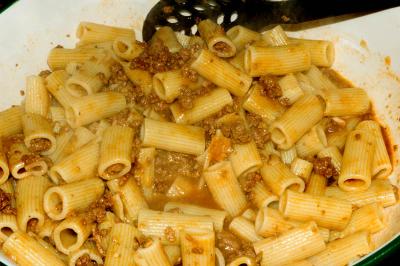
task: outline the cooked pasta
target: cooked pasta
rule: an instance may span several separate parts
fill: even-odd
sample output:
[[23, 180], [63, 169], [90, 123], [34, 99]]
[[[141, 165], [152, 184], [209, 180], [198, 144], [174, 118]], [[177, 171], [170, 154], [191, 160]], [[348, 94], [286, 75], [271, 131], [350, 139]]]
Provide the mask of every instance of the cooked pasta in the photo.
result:
[[25, 100], [19, 105], [0, 111], [0, 243], [5, 254], [20, 265], [191, 266], [344, 265], [373, 251], [373, 235], [384, 230], [391, 221], [384, 208], [397, 204], [397, 189], [389, 182], [389, 175], [396, 171], [382, 124], [372, 119], [372, 104], [366, 92], [341, 79], [330, 68], [334, 64], [335, 52], [333, 41], [293, 39], [279, 25], [261, 34], [239, 25], [226, 31], [217, 23], [208, 19], [198, 22], [199, 36], [190, 36], [174, 31], [172, 27], [160, 27], [147, 44], [137, 41], [134, 29], [81, 21], [76, 33], [79, 40], [74, 48], [52, 48], [47, 59], [49, 70], [27, 77]]

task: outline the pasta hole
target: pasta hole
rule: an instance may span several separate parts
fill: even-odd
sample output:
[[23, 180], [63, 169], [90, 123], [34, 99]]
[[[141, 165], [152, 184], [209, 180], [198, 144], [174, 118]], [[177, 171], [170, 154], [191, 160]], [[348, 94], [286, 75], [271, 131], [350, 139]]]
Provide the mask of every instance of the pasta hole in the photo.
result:
[[346, 186], [353, 187], [361, 187], [365, 186], [365, 181], [358, 179], [348, 179], [344, 181], [344, 183]]
[[270, 208], [278, 210], [279, 208], [279, 202], [277, 199], [276, 201], [272, 201], [268, 206]]
[[82, 86], [79, 84], [73, 83], [72, 83], [68, 84], [68, 85], [70, 93], [76, 97], [78, 97], [87, 96], [88, 94], [87, 90]]
[[0, 176], [1, 178], [4, 174], [4, 171], [2, 167], [0, 167]]
[[121, 41], [120, 41], [118, 42], [117, 43], [117, 48], [120, 53], [125, 53], [128, 49], [129, 48], [128, 45]]
[[115, 175], [119, 173], [123, 170], [124, 170], [125, 166], [125, 165], [121, 163], [117, 163], [115, 164], [114, 164], [108, 167], [107, 168], [105, 172], [106, 172], [106, 174], [111, 176]]
[[62, 198], [58, 193], [54, 192], [52, 193], [51, 193], [48, 199], [49, 206], [50, 212], [51, 212], [58, 215], [62, 213], [63, 209], [63, 202]]
[[78, 235], [73, 229], [67, 228], [60, 232], [60, 240], [63, 246], [67, 249], [76, 243], [78, 239]]
[[161, 99], [165, 98], [166, 92], [165, 93], [165, 88], [161, 80], [157, 78], [154, 78], [153, 85], [154, 89], [156, 93]]
[[271, 132], [271, 137], [272, 141], [276, 143], [277, 144], [284, 144], [286, 142], [286, 138], [283, 132], [278, 128], [274, 128]]
[[14, 232], [10, 227], [4, 227], [0, 229], [2, 230], [1, 231], [4, 235], [9, 236]]
[[38, 165], [33, 165], [35, 166], [29, 167], [29, 171], [32, 172], [39, 172], [43, 170], [42, 166]]
[[289, 186], [288, 185], [287, 189], [293, 191], [298, 192], [300, 188], [300, 185], [298, 184], [293, 184]]
[[26, 171], [25, 167], [21, 167], [23, 168], [18, 169], [17, 173], [20, 174], [26, 173]]

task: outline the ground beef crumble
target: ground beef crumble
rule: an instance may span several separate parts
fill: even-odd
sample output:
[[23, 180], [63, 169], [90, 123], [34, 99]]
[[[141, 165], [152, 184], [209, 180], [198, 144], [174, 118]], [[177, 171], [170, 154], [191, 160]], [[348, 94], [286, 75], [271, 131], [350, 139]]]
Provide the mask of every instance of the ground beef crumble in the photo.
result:
[[51, 141], [45, 138], [35, 138], [37, 139], [33, 139], [30, 141], [29, 150], [33, 152], [41, 152], [46, 151], [50, 149], [52, 145]]
[[180, 153], [161, 150], [157, 150], [155, 161], [155, 173], [154, 188], [155, 192], [164, 193], [168, 190], [170, 186], [177, 177], [182, 177], [192, 179], [196, 179], [200, 177], [201, 173], [201, 167], [195, 159], [195, 156]]
[[5, 214], [12, 215], [16, 215], [16, 209], [11, 206], [12, 202], [12, 194], [8, 193], [7, 193], [1, 189], [0, 190], [0, 213]]
[[252, 243], [241, 240], [231, 233], [227, 231], [223, 231], [216, 234], [216, 245], [224, 256], [227, 262], [231, 262], [236, 258], [243, 255], [252, 258], [257, 258], [252, 246]]
[[243, 191], [250, 194], [254, 187], [257, 183], [262, 181], [262, 176], [257, 172], [252, 172], [247, 174], [245, 179], [243, 179], [243, 183], [241, 184]]
[[103, 249], [102, 244], [102, 239], [108, 235], [109, 231], [108, 229], [104, 229], [100, 230], [97, 226], [92, 229], [92, 233], [91, 240], [95, 242], [96, 247], [101, 256], [105, 257], [106, 255], [106, 250]]
[[270, 134], [268, 129], [268, 125], [264, 122], [261, 116], [252, 113], [248, 113], [246, 116], [247, 121], [250, 129], [250, 132], [256, 144], [258, 149], [263, 149], [265, 145], [265, 143], [267, 143], [270, 138]]
[[262, 88], [261, 91], [261, 95], [277, 100], [278, 99], [282, 96], [282, 91], [278, 83], [278, 78], [274, 76], [270, 75], [268, 75], [260, 77], [259, 82]]
[[248, 131], [244, 122], [242, 119], [236, 119], [227, 123], [223, 123], [220, 127], [221, 130], [224, 136], [231, 139], [233, 143], [242, 144], [247, 143], [251, 141], [251, 135], [249, 131]]
[[186, 110], [191, 109], [193, 108], [194, 100], [201, 96], [205, 95], [211, 91], [208, 87], [205, 87], [201, 86], [201, 87], [197, 89], [183, 88], [181, 89], [180, 94], [177, 98], [177, 102], [181, 108]]
[[75, 265], [78, 266], [99, 266], [96, 261], [92, 260], [91, 259], [89, 255], [87, 254], [86, 254], [82, 255], [82, 256], [77, 259], [79, 260], [77, 260]]
[[167, 47], [160, 41], [156, 41], [150, 45], [147, 45], [142, 53], [137, 57], [132, 60], [130, 67], [132, 69], [139, 69], [148, 71], [152, 74], [173, 70], [176, 70], [181, 68], [191, 59], [192, 55], [192, 51], [189, 49], [183, 48], [179, 51], [175, 53], [171, 53]]
[[101, 198], [90, 206], [86, 215], [87, 219], [91, 221], [95, 221], [98, 223], [100, 223], [104, 221], [106, 215], [106, 211], [111, 211], [113, 206], [112, 194], [108, 191], [106, 191]]
[[335, 177], [339, 174], [336, 170], [331, 161], [331, 158], [329, 157], [324, 157], [322, 158], [316, 158], [313, 163], [314, 167], [314, 169], [313, 167], [315, 173], [323, 176], [327, 178]]

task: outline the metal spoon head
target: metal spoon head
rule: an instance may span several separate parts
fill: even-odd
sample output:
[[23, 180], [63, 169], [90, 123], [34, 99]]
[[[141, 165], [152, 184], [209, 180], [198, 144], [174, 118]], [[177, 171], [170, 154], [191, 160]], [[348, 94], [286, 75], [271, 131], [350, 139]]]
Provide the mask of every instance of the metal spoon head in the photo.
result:
[[241, 23], [242, 20], [241, 11], [245, 10], [246, 0], [192, 0], [164, 0], [158, 2], [150, 11], [145, 19], [142, 31], [144, 41], [148, 41], [159, 27], [164, 26], [170, 26], [175, 32], [183, 32], [188, 35], [193, 35], [197, 33], [197, 28], [196, 24], [203, 19], [212, 19], [226, 29]]

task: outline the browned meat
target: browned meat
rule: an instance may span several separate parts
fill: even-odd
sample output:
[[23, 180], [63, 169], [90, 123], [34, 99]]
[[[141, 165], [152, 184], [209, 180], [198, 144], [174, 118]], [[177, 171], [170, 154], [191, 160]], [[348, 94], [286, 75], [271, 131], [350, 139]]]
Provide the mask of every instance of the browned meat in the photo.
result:
[[232, 48], [226, 43], [224, 42], [216, 42], [218, 43], [214, 44], [213, 48], [217, 51], [222, 53], [226, 53], [230, 52]]
[[78, 260], [77, 260], [75, 265], [78, 266], [98, 266], [97, 262], [93, 260], [91, 260], [90, 256], [87, 254], [82, 255]]
[[12, 195], [9, 193], [4, 192], [1, 188], [0, 190], [0, 212], [3, 214], [9, 214], [16, 215], [16, 209], [11, 206], [12, 199]]
[[154, 191], [161, 193], [165, 193], [168, 189], [174, 180], [178, 177], [182, 177], [192, 179], [196, 179], [200, 177], [201, 173], [201, 168], [194, 156], [180, 153], [164, 151], [165, 150], [157, 150], [155, 162], [155, 184]]
[[331, 161], [331, 158], [329, 157], [322, 157], [324, 158], [319, 158], [315, 159], [313, 163], [314, 167], [314, 172], [327, 178], [334, 177], [338, 176], [338, 173], [334, 167]]
[[251, 141], [251, 137], [250, 133], [247, 129], [242, 119], [236, 119], [230, 123], [226, 123], [222, 124], [220, 128], [224, 136], [231, 139], [233, 143], [243, 144]]
[[111, 210], [113, 206], [112, 194], [108, 191], [106, 191], [102, 197], [97, 201], [90, 206], [86, 215], [87, 219], [91, 221], [97, 221], [95, 222], [100, 223], [105, 220], [106, 212], [107, 210]]
[[28, 147], [30, 151], [35, 152], [41, 152], [46, 151], [50, 149], [52, 144], [51, 145], [51, 141], [45, 138], [35, 138], [30, 141], [30, 146]]
[[38, 233], [39, 228], [38, 227], [38, 220], [36, 219], [30, 219], [27, 224], [27, 231], [32, 231], [30, 232]]
[[102, 243], [102, 239], [108, 235], [109, 231], [110, 230], [105, 229], [99, 230], [97, 226], [92, 229], [92, 235], [91, 240], [95, 242], [96, 246], [97, 249], [100, 254], [100, 255], [104, 257], [106, 254], [106, 250], [104, 250], [101, 243]]
[[186, 65], [182, 67], [181, 71], [183, 76], [193, 82], [196, 82], [198, 79], [198, 75], [196, 71], [192, 69], [187, 65]]
[[171, 227], [169, 226], [165, 228], [164, 233], [164, 234], [166, 238], [169, 242], [174, 242], [176, 241], [176, 237], [175, 230]]
[[261, 93], [264, 96], [268, 97], [272, 99], [277, 99], [281, 97], [282, 95], [282, 91], [278, 83], [278, 78], [274, 76], [270, 75], [268, 75], [260, 77], [259, 82], [262, 88]]
[[206, 94], [210, 92], [210, 89], [207, 87], [201, 87], [198, 89], [181, 88], [180, 94], [177, 99], [177, 103], [184, 109], [189, 109], [193, 108], [193, 104], [195, 99]]
[[145, 48], [143, 52], [131, 62], [130, 69], [139, 69], [148, 71], [153, 74], [160, 72], [163, 72], [171, 70], [176, 70], [182, 68], [187, 61], [191, 58], [192, 54], [189, 49], [182, 48], [179, 52], [171, 53], [165, 45], [160, 41], [156, 41]]
[[268, 125], [262, 120], [261, 116], [252, 113], [248, 113], [246, 117], [247, 118], [248, 126], [249, 124], [251, 134], [258, 148], [262, 149], [263, 147], [264, 149], [265, 144], [270, 138], [270, 134], [268, 129]]
[[342, 131], [344, 128], [345, 127], [336, 122], [332, 119], [331, 118], [326, 126], [325, 130], [327, 134], [333, 133], [335, 132]]
[[242, 185], [242, 189], [247, 193], [250, 193], [254, 187], [258, 182], [262, 181], [262, 176], [257, 172], [250, 172], [252, 173], [248, 173]]
[[256, 256], [251, 243], [241, 240], [231, 233], [227, 231], [223, 231], [216, 234], [216, 245], [220, 250], [224, 256], [227, 262], [231, 262], [233, 260], [237, 257], [244, 255], [253, 258], [257, 257]]

